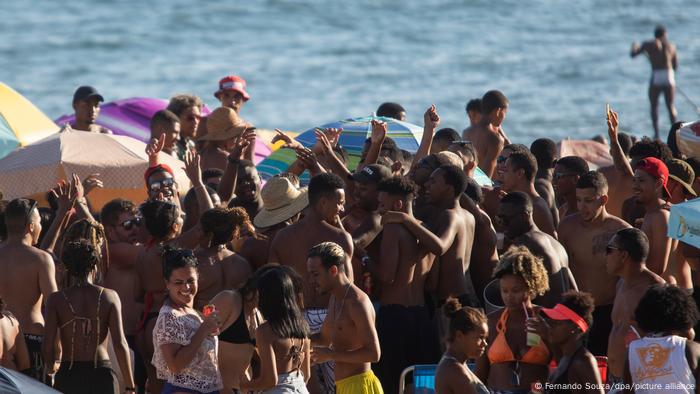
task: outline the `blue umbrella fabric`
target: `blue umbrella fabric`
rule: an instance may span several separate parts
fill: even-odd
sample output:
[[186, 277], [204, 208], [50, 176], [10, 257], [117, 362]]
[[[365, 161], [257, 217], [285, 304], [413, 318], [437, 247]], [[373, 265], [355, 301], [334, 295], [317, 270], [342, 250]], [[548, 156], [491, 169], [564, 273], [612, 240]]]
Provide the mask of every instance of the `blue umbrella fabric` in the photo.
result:
[[[350, 170], [354, 170], [358, 163], [365, 140], [371, 136], [371, 120], [377, 120], [387, 122], [387, 136], [393, 139], [399, 148], [413, 153], [417, 152], [423, 133], [423, 128], [413, 124], [396, 120], [391, 118], [372, 116], [352, 118], [324, 124], [310, 129], [297, 136], [296, 140], [306, 147], [311, 148], [316, 142], [315, 129], [338, 128], [343, 128], [338, 144], [348, 151], [349, 156], [348, 165]], [[276, 175], [285, 171], [296, 158], [295, 153], [288, 149], [279, 149], [258, 164], [257, 168], [263, 180], [267, 180]], [[308, 183], [308, 174], [306, 171], [301, 178], [302, 185]]]
[[20, 394], [24, 393], [47, 394], [59, 394], [61, 393], [42, 383], [19, 372], [2, 367], [0, 367], [0, 393], [5, 394]]

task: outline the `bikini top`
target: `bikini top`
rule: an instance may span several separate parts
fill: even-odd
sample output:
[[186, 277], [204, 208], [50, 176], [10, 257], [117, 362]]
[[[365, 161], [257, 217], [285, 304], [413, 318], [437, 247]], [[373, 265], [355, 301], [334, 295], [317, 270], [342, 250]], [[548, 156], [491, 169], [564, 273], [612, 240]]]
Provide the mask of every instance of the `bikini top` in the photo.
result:
[[[92, 319], [87, 317], [77, 316], [75, 310], [63, 290], [61, 293], [66, 301], [73, 316], [74, 317], [60, 326], [60, 330], [72, 323], [71, 345], [70, 356], [70, 362], [69, 369], [72, 369], [74, 358], [74, 352], [76, 329], [76, 324], [81, 321], [82, 325], [82, 333], [85, 338], [88, 339], [92, 333]], [[97, 368], [97, 359], [100, 336], [100, 311], [101, 299], [104, 288], [100, 288], [97, 304], [95, 321], [96, 319], [96, 334], [95, 341], [94, 364], [95, 368]]]
[[251, 338], [249, 330], [246, 323], [244, 310], [242, 308], [238, 318], [226, 329], [219, 334], [219, 340], [235, 344], [249, 344], [256, 345], [255, 338]]
[[520, 359], [516, 359], [506, 339], [505, 333], [506, 331], [506, 324], [509, 313], [506, 307], [502, 313], [496, 328], [497, 334], [487, 353], [488, 358], [491, 364], [510, 362], [516, 361], [536, 365], [541, 365], [545, 366], [549, 364], [550, 360], [550, 354], [545, 344], [541, 341], [535, 346], [530, 348]]

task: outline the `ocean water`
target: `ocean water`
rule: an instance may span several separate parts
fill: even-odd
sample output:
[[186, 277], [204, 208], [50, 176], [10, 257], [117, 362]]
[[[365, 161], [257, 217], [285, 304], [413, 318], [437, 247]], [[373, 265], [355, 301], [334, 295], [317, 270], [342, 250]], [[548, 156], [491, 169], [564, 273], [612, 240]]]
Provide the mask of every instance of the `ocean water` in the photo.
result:
[[[651, 133], [647, 92], [650, 69], [645, 57], [629, 58], [630, 43], [652, 38], [655, 24], [664, 23], [679, 52], [678, 86], [700, 105], [700, 7], [697, 0], [579, 0], [575, 1], [527, 0], [346, 1], [301, 0], [217, 1], [148, 0], [144, 1], [32, 0], [28, 1], [0, 1], [0, 80], [18, 90], [52, 118], [71, 111], [72, 92], [81, 84], [95, 85], [107, 100], [138, 96], [167, 98], [183, 91], [200, 95], [210, 107], [218, 103], [212, 95], [221, 76], [238, 73], [247, 80], [252, 97], [240, 114], [259, 127], [301, 130], [346, 117], [370, 115], [382, 101], [399, 101], [407, 110], [409, 121], [422, 125], [422, 114], [431, 103], [437, 104], [443, 127], [464, 128], [467, 124], [464, 108], [466, 101], [492, 89], [501, 89], [512, 102], [504, 128], [515, 142], [530, 143], [535, 137], [586, 138], [605, 132], [604, 109], [607, 101], [620, 113], [622, 128], [639, 135]], [[692, 106], [679, 94], [675, 102], [681, 119], [693, 120], [699, 117]], [[669, 123], [664, 106], [660, 107], [661, 130], [668, 130]]]

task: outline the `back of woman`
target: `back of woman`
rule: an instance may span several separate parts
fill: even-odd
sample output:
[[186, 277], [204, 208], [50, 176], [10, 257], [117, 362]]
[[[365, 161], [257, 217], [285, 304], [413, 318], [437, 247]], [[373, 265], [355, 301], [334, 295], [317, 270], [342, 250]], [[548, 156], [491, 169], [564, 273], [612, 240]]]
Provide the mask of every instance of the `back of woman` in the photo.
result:
[[18, 371], [22, 371], [30, 367], [30, 361], [27, 347], [22, 335], [17, 318], [8, 311], [4, 310], [2, 298], [0, 298], [0, 366]]
[[266, 321], [256, 331], [256, 344], [259, 352], [261, 364], [260, 376], [253, 380], [244, 379], [241, 383], [241, 388], [247, 390], [261, 390], [265, 393], [271, 394], [292, 393], [307, 393], [306, 384], [310, 375], [310, 351], [309, 328], [302, 316], [301, 311], [298, 305], [293, 280], [282, 268], [273, 268], [266, 271], [258, 280], [257, 285], [259, 301], [259, 309]]

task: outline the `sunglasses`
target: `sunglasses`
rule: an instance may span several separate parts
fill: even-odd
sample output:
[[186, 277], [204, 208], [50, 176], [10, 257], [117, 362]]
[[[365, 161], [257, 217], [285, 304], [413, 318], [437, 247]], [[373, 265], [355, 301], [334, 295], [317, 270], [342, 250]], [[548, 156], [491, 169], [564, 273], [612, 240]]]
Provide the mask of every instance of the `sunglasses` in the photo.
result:
[[38, 207], [38, 203], [37, 201], [32, 199], [28, 199], [29, 203], [30, 201], [30, 206], [26, 214], [26, 222], [29, 222], [32, 212]]
[[174, 184], [174, 179], [172, 178], [168, 178], [161, 181], [157, 181], [149, 184], [149, 188], [151, 192], [155, 192], [159, 191], [164, 188], [171, 188]]
[[611, 245], [607, 245], [605, 250], [606, 254], [607, 255], [611, 254], [613, 251], [618, 250], [623, 250], [619, 248]]
[[129, 231], [135, 226], [140, 227], [142, 223], [142, 218], [138, 217], [133, 218], [125, 221], [119, 224], [126, 230]]
[[472, 145], [472, 143], [471, 141], [459, 140], [458, 141], [454, 141], [450, 144], [454, 144], [457, 145], [461, 147], [470, 146]]

